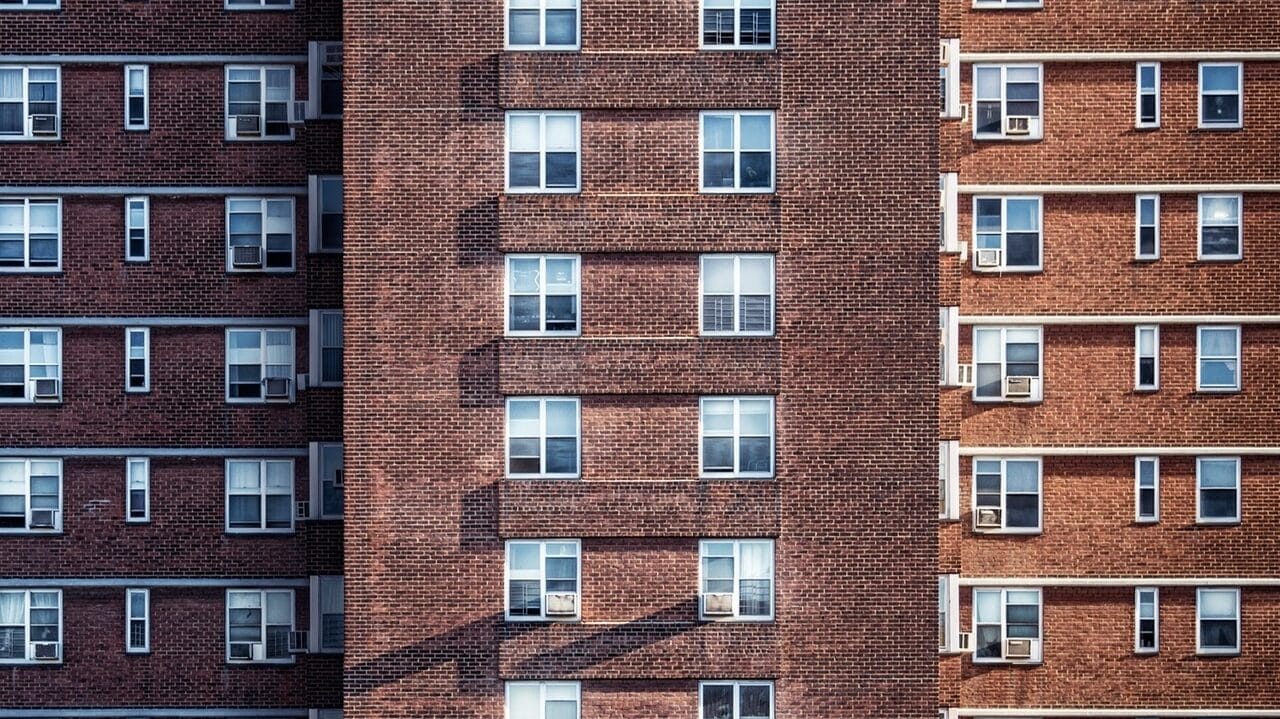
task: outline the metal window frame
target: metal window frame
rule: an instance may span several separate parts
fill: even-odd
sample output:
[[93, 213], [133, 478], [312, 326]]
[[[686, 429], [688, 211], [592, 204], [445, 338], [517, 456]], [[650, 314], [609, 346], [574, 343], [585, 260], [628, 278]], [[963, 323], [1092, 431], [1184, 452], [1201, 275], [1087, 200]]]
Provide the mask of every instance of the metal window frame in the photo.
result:
[[[775, 110], [700, 110], [698, 123], [699, 143], [697, 184], [701, 194], [776, 194], [778, 181], [777, 172], [777, 122]], [[770, 146], [768, 150], [770, 157], [770, 174], [771, 182], [768, 187], [741, 188], [741, 156], [743, 152], [741, 145], [741, 119], [748, 116], [768, 117], [770, 121]], [[732, 187], [709, 187], [705, 186], [705, 159], [708, 152], [733, 152], [733, 177], [734, 183]], [[705, 121], [708, 117], [731, 117], [733, 122], [732, 150], [723, 150], [706, 150]], [[751, 149], [746, 152], [761, 152], [761, 150]]]
[[[699, 399], [698, 467], [700, 478], [713, 480], [726, 479], [772, 479], [776, 478], [777, 462], [777, 435], [776, 398], [771, 395], [703, 395]], [[757, 437], [761, 435], [743, 435], [741, 431], [741, 404], [742, 400], [751, 401], [767, 400], [769, 405], [769, 414], [770, 466], [767, 472], [756, 472], [746, 471], [741, 468], [740, 440], [745, 437]], [[708, 438], [731, 438], [733, 442], [734, 469], [730, 472], [709, 472], [705, 469], [704, 440]], [[708, 434], [705, 425], [705, 404], [711, 401], [733, 401], [733, 428], [730, 434]]]
[[[124, 645], [126, 654], [149, 654], [151, 650], [150, 590], [146, 588], [126, 588], [125, 593], [125, 630]], [[144, 645], [136, 648], [132, 643], [131, 623], [140, 620], [144, 625]], [[140, 594], [143, 598], [143, 616], [135, 617], [132, 613], [132, 599], [135, 594]]]
[[[1243, 62], [1203, 61], [1197, 65], [1198, 92], [1197, 117], [1197, 128], [1204, 130], [1229, 130], [1240, 129], [1244, 128], [1245, 104]], [[1217, 122], [1206, 123], [1204, 119], [1204, 105], [1206, 96], [1227, 96], [1235, 95], [1237, 99], [1237, 107], [1238, 121], [1233, 123]], [[1204, 87], [1204, 79], [1205, 69], [1213, 67], [1235, 67], [1236, 73], [1237, 92], [1231, 93], [1216, 91], [1206, 91]]]
[[[1044, 478], [1043, 457], [1021, 456], [973, 455], [970, 461], [971, 507], [974, 514], [975, 530], [977, 519], [977, 463], [982, 462], [999, 462], [1000, 487], [999, 487], [1001, 519], [1001, 528], [997, 530], [984, 530], [983, 534], [1037, 535], [1044, 534]], [[1010, 493], [1007, 487], [1007, 466], [1008, 462], [1034, 462], [1036, 466], [1037, 523], [1035, 527], [1008, 527], [1007, 499]], [[1025, 492], [1014, 492], [1013, 494], [1025, 495], [1031, 493]]]
[[[528, 396], [507, 396], [504, 407], [504, 477], [508, 479], [522, 480], [527, 479], [582, 479], [582, 409], [580, 396], [558, 396], [550, 395]], [[545, 404], [549, 401], [573, 401], [576, 411], [576, 425], [577, 473], [555, 473], [547, 472], [547, 440], [551, 438], [566, 437], [570, 435], [549, 435], [547, 427], [547, 408]], [[533, 402], [539, 402], [539, 431], [540, 471], [536, 473], [511, 473], [510, 439], [512, 439], [511, 428], [511, 403], [516, 402]]]
[[[771, 253], [706, 253], [699, 256], [699, 279], [698, 286], [699, 308], [699, 336], [716, 337], [773, 337], [776, 333], [776, 256]], [[769, 329], [764, 331], [751, 331], [741, 329], [742, 317], [740, 300], [742, 296], [741, 263], [742, 259], [767, 259], [769, 264], [769, 292], [770, 304]], [[726, 331], [714, 331], [705, 329], [703, 310], [708, 295], [706, 291], [706, 264], [709, 259], [733, 259], [733, 289], [730, 295], [734, 304], [734, 329]], [[712, 296], [724, 296], [722, 293]]]
[[[576, 623], [581, 621], [583, 588], [582, 581], [583, 551], [581, 539], [507, 539], [504, 544], [503, 586], [504, 622], [531, 623], [541, 622]], [[577, 574], [577, 594], [579, 598], [576, 615], [569, 617], [547, 617], [545, 600], [540, 607], [540, 614], [536, 616], [511, 615], [511, 582], [517, 578], [512, 576], [511, 563], [512, 548], [516, 545], [537, 545], [539, 549], [539, 563], [538, 576], [540, 596], [545, 597], [547, 593], [547, 544], [571, 544], [576, 548]], [[532, 577], [518, 577], [523, 581]]]
[[[698, 573], [698, 621], [707, 622], [761, 623], [771, 623], [775, 621], [777, 609], [777, 554], [775, 541], [771, 538], [716, 538], [699, 540]], [[708, 616], [703, 613], [704, 606], [701, 598], [706, 592], [704, 566], [707, 556], [707, 546], [714, 543], [730, 543], [733, 548], [733, 614], [729, 616]], [[758, 580], [764, 577], [744, 577], [742, 571], [741, 550], [743, 544], [767, 544], [770, 552], [770, 570], [767, 578], [770, 583], [770, 611], [768, 615], [742, 615], [741, 610], [740, 582], [746, 579]]]
[[[150, 129], [149, 116], [149, 98], [150, 94], [149, 81], [149, 66], [144, 64], [132, 64], [124, 66], [124, 131], [146, 131]], [[141, 72], [143, 87], [140, 97], [143, 101], [142, 120], [141, 124], [133, 124], [130, 112], [130, 100], [138, 96], [131, 93], [130, 77], [133, 72]]]
[[[583, 182], [582, 171], [582, 121], [581, 112], [574, 110], [512, 110], [505, 113], [504, 136], [504, 193], [509, 194], [581, 194]], [[575, 126], [575, 135], [576, 185], [572, 187], [547, 187], [546, 175], [547, 165], [547, 152], [546, 129], [547, 119], [553, 116], [573, 117]], [[511, 140], [512, 126], [511, 121], [513, 117], [537, 117], [539, 121], [539, 185], [535, 187], [514, 187], [511, 182]]]
[[[538, 0], [539, 28], [539, 42], [535, 44], [512, 44], [511, 39], [511, 13], [513, 9], [510, 0], [504, 0], [504, 48], [508, 51], [551, 51], [572, 52], [581, 50], [582, 40], [582, 15], [581, 0], [573, 0], [576, 26], [575, 34], [576, 42], [572, 44], [549, 44], [546, 40], [546, 16], [548, 8], [547, 0]], [[515, 8], [529, 11], [533, 8]], [[564, 10], [569, 8], [550, 8], [556, 10]]]
[[[224, 401], [228, 404], [246, 405], [269, 404], [292, 404], [296, 402], [297, 388], [296, 376], [297, 370], [297, 339], [295, 327], [227, 327], [224, 333]], [[287, 402], [268, 401], [264, 392], [258, 398], [232, 398], [231, 393], [232, 381], [231, 383], [230, 340], [231, 334], [241, 332], [258, 332], [260, 337], [259, 348], [259, 364], [262, 374], [261, 380], [267, 379], [267, 332], [287, 332], [290, 338], [290, 368], [287, 377], [290, 381], [290, 396]]]
[[[582, 260], [580, 254], [564, 253], [513, 253], [505, 255], [504, 264], [504, 328], [506, 337], [580, 337], [582, 333], [583, 318], [582, 295]], [[571, 260], [573, 264], [573, 274], [574, 296], [577, 302], [578, 316], [576, 329], [571, 331], [547, 330], [547, 298], [546, 265], [548, 260]], [[538, 294], [540, 315], [539, 320], [540, 330], [515, 330], [511, 328], [511, 299], [515, 296], [532, 296], [532, 293], [513, 293], [512, 266], [515, 260], [539, 260], [539, 272], [542, 277]]]
[[[150, 457], [126, 457], [125, 462], [125, 488], [124, 521], [130, 524], [141, 524], [150, 522], [151, 487], [150, 478]], [[142, 489], [144, 496], [144, 516], [135, 518], [131, 516], [131, 501], [133, 470], [135, 466], [142, 467], [144, 485]]]
[[[295, 515], [295, 504], [297, 493], [296, 465], [292, 458], [262, 458], [247, 456], [243, 457], [229, 457], [224, 460], [224, 532], [228, 534], [290, 534], [296, 532], [297, 519]], [[267, 500], [269, 496], [281, 496], [281, 494], [268, 492], [267, 479], [268, 474], [267, 469], [270, 464], [286, 464], [289, 469], [290, 481], [288, 499], [289, 515], [289, 527], [267, 528]], [[232, 496], [255, 496], [259, 498], [260, 518], [259, 527], [248, 528], [231, 526], [230, 513], [230, 505]], [[259, 486], [256, 494], [242, 490], [233, 492], [230, 486], [231, 473], [230, 469], [233, 463], [256, 463], [259, 467]]]
[[[777, 44], [777, 0], [768, 0], [770, 13], [770, 41], [767, 45], [761, 44], [745, 44], [741, 43], [742, 12], [743, 8], [742, 0], [732, 0], [733, 4], [732, 10], [734, 22], [733, 33], [733, 44], [708, 44], [705, 40], [706, 29], [705, 24], [706, 0], [700, 0], [698, 30], [699, 50], [706, 51], [737, 51], [764, 52], [775, 51]], [[722, 10], [729, 8], [712, 8]]]
[[265, 646], [267, 639], [267, 595], [272, 594], [285, 594], [289, 596], [290, 619], [290, 631], [297, 631], [297, 616], [296, 593], [293, 589], [263, 588], [244, 587], [246, 588], [228, 588], [224, 594], [224, 660], [225, 664], [238, 665], [292, 664], [296, 663], [295, 655], [277, 658], [266, 658], [259, 660], [232, 659], [231, 654], [230, 627], [231, 604], [230, 600], [231, 594], [243, 594], [256, 593], [260, 595], [261, 605], [260, 640]]

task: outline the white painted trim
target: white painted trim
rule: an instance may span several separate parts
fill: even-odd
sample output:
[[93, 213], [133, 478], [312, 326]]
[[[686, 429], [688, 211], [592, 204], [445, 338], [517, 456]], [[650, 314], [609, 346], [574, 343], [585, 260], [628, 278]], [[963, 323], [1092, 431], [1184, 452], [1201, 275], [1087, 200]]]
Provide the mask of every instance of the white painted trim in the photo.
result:
[[940, 63], [940, 67], [945, 67], [947, 73], [946, 96], [946, 109], [941, 111], [940, 117], [944, 119], [963, 119], [967, 106], [962, 104], [960, 100], [960, 41], [958, 37], [940, 40], [941, 45], [946, 47], [948, 62], [944, 64]]
[[177, 64], [181, 65], [202, 64], [218, 65], [232, 63], [252, 63], [306, 65], [307, 55], [230, 55], [208, 54], [142, 54], [138, 55], [122, 54], [39, 54], [35, 55], [15, 54], [0, 55], [0, 63], [22, 64], [27, 63], [54, 64], [120, 64]]
[[960, 577], [960, 586], [977, 587], [1083, 587], [1118, 588], [1145, 586], [1170, 587], [1236, 587], [1241, 586], [1264, 587], [1280, 587], [1280, 577], [1143, 577]]
[[[697, 182], [700, 194], [775, 194], [777, 190], [777, 161], [778, 147], [776, 114], [774, 110], [704, 110], [699, 113], [698, 124], [698, 173]], [[770, 121], [770, 182], [768, 187], [741, 187], [741, 159], [744, 151], [741, 146], [741, 118], [751, 116], [769, 117]], [[707, 152], [704, 131], [706, 118], [710, 116], [732, 117], [733, 127], [732, 145], [734, 182], [732, 187], [706, 187], [705, 182], [705, 160]], [[727, 152], [724, 150], [710, 150], [710, 152]], [[747, 150], [747, 152], [759, 152], [759, 150]]]
[[962, 184], [958, 186], [959, 194], [1164, 194], [1192, 194], [1221, 192], [1232, 193], [1267, 193], [1280, 192], [1280, 183], [1232, 183], [1138, 184], [1058, 184], [1054, 183], [1026, 184], [1015, 183], [1011, 184]]
[[[1137, 586], [1134, 591], [1135, 602], [1134, 607], [1134, 653], [1143, 655], [1158, 654], [1160, 646], [1160, 608], [1159, 587]], [[1142, 592], [1151, 592], [1153, 596], [1152, 600], [1153, 612], [1153, 636], [1154, 646], [1150, 648], [1144, 648], [1140, 646], [1141, 634], [1141, 596]]]
[[1219, 60], [1228, 61], [1272, 62], [1280, 61], [1280, 51], [1249, 51], [1241, 50], [1207, 51], [1139, 51], [1117, 52], [975, 52], [961, 53], [960, 60], [964, 63], [1070, 62], [1093, 62], [1128, 63], [1141, 61], [1154, 62], [1190, 62]]
[[957, 253], [961, 251], [958, 236], [958, 172], [943, 172], [941, 176], [940, 188], [941, 196], [940, 200], [943, 224], [941, 253]]
[[[581, 112], [574, 110], [509, 110], [505, 114], [503, 163], [504, 161], [504, 194], [581, 194], [583, 185], [582, 168], [582, 119]], [[546, 182], [547, 156], [546, 126], [548, 117], [572, 117], [575, 125], [575, 141], [574, 150], [576, 166], [575, 185], [571, 187], [548, 187]], [[511, 186], [511, 146], [512, 124], [511, 120], [516, 117], [536, 117], [539, 122], [539, 183], [537, 187], [527, 186]]]
[[[146, 588], [135, 588], [131, 587], [125, 589], [125, 619], [124, 626], [125, 636], [124, 640], [125, 652], [129, 654], [149, 654], [151, 650], [151, 611], [150, 590]], [[140, 618], [144, 623], [144, 643], [142, 647], [131, 647], [131, 622]], [[141, 617], [134, 617], [131, 612], [132, 597], [133, 593], [141, 593], [143, 597], [143, 612]]]
[[[1160, 518], [1160, 456], [1135, 456], [1134, 461], [1135, 474], [1134, 479], [1134, 523], [1147, 524], [1159, 523]], [[1141, 471], [1142, 465], [1149, 461], [1153, 467], [1153, 482], [1151, 488], [1153, 492], [1153, 513], [1149, 518], [1141, 514]]]
[[[123, 72], [124, 82], [124, 130], [128, 132], [145, 131], [150, 130], [149, 119], [149, 101], [150, 97], [149, 70], [148, 65], [126, 65]], [[135, 71], [140, 71], [142, 75], [143, 86], [141, 95], [143, 102], [141, 125], [130, 125], [130, 116], [130, 74]]]
[[[135, 394], [143, 394], [151, 392], [151, 349], [150, 330], [146, 327], [126, 327], [125, 331], [124, 356], [124, 389], [126, 393]], [[141, 333], [143, 339], [142, 346], [142, 358], [144, 366], [143, 377], [143, 386], [135, 388], [130, 385], [132, 375], [131, 370], [132, 334]]]
[[124, 447], [48, 447], [40, 448], [18, 447], [0, 447], [0, 457], [102, 458], [165, 457], [185, 458], [260, 457], [272, 458], [279, 457], [307, 457], [307, 450], [298, 448], [148, 448]]
[[1196, 446], [1078, 446], [1027, 446], [1003, 447], [961, 446], [959, 455], [966, 456], [991, 454], [1006, 456], [1127, 456], [1149, 455], [1156, 456], [1280, 456], [1280, 446], [1220, 446], [1216, 447]]
[[[150, 507], [151, 493], [150, 470], [150, 461], [148, 457], [126, 457], [125, 462], [125, 488], [124, 521], [128, 524], [145, 524], [151, 522]], [[139, 518], [130, 517], [131, 506], [132, 480], [131, 470], [136, 463], [140, 463], [143, 468], [145, 484], [143, 488], [144, 496], [144, 516]]]
[[182, 196], [221, 196], [238, 194], [261, 195], [283, 195], [306, 196], [307, 186], [202, 186], [148, 185], [0, 185], [0, 196], [18, 195], [25, 196], [34, 194], [47, 195], [80, 196], [110, 196], [153, 195], [177, 197]]
[[55, 589], [60, 588], [152, 588], [160, 587], [175, 588], [305, 588], [309, 585], [307, 578], [228, 578], [193, 577], [189, 578], [159, 577], [142, 578], [138, 577], [103, 577], [85, 578], [42, 577], [38, 578], [0, 578], [0, 587], [11, 588]]
[[1194, 324], [1261, 325], [1280, 324], [1280, 315], [1095, 315], [1079, 314], [1075, 315], [961, 315], [958, 322], [963, 325], [1066, 325], [1089, 326], [1095, 325], [1184, 324]]
[[72, 327], [127, 327], [131, 326], [148, 327], [213, 327], [248, 328], [307, 327], [308, 317], [101, 317], [0, 317], [0, 324], [6, 326], [53, 327], [57, 328]]
[[939, 442], [941, 482], [945, 488], [945, 508], [938, 518], [942, 521], [959, 521], [960, 517], [959, 502], [959, 473], [960, 457], [958, 440], [943, 440]]
[[953, 717], [1007, 717], [1028, 718], [1035, 717], [1090, 718], [1088, 717], [1126, 719], [1137, 716], [1157, 716], [1170, 719], [1206, 717], [1239, 717], [1243, 719], [1274, 719], [1280, 717], [1280, 708], [1270, 709], [1212, 709], [1108, 708], [1104, 709], [1090, 708], [961, 708], [950, 710]]

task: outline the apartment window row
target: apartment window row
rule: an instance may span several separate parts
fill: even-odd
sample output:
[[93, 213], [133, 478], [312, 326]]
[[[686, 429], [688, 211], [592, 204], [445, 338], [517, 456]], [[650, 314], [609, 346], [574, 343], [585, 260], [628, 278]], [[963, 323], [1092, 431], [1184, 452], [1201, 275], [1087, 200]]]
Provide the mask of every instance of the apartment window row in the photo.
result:
[[[534, 51], [539, 50], [573, 51], [581, 48], [581, 15], [580, 0], [507, 0], [506, 46], [508, 50]], [[775, 0], [701, 0], [701, 48], [716, 50], [768, 50], [774, 47], [775, 25]]]
[[[698, 692], [699, 718], [704, 719], [774, 719], [773, 682], [766, 680], [731, 681], [717, 680], [700, 682]], [[505, 683], [506, 706], [506, 719], [581, 719], [581, 683], [574, 681], [509, 681]]]
[[[699, 398], [699, 465], [701, 478], [772, 478], [774, 473], [775, 439], [774, 398], [765, 396], [725, 397], [714, 396]], [[508, 397], [506, 404], [506, 476], [515, 479], [578, 479], [581, 475], [581, 433], [580, 400], [575, 397]]]
[[[699, 187], [704, 193], [773, 193], [776, 167], [774, 113], [770, 111], [702, 111], [699, 117]], [[581, 114], [573, 111], [513, 111], [506, 114], [506, 192], [511, 193], [576, 193], [581, 191]]]
[[[506, 546], [506, 620], [514, 622], [576, 621], [581, 619], [583, 593], [580, 582], [582, 557], [581, 542], [576, 539], [555, 540], [509, 540]], [[775, 575], [773, 541], [764, 539], [716, 539], [699, 541], [700, 568], [697, 582], [699, 601], [699, 618], [706, 621], [772, 621], [774, 614]]]

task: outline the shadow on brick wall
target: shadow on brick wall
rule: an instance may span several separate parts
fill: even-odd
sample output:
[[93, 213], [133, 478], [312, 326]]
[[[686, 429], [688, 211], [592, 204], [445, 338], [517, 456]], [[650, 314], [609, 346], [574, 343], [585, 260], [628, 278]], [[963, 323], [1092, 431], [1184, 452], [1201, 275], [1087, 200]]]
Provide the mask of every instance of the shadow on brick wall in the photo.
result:
[[455, 233], [457, 261], [460, 266], [465, 267], [500, 263], [501, 257], [498, 251], [497, 243], [499, 234], [498, 201], [497, 197], [493, 197], [461, 210], [458, 214]]
[[494, 339], [465, 351], [459, 361], [458, 374], [459, 404], [463, 408], [494, 408], [503, 406], [503, 398], [499, 391], [499, 350], [500, 340]]
[[491, 113], [499, 107], [499, 84], [498, 55], [494, 54], [475, 62], [464, 65], [459, 69], [459, 96], [461, 100], [464, 121], [476, 120], [489, 121]]

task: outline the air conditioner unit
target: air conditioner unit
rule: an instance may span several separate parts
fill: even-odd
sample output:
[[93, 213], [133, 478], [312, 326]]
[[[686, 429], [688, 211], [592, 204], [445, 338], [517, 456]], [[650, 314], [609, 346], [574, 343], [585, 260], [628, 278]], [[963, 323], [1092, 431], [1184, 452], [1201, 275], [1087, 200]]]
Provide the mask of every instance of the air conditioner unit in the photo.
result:
[[288, 635], [289, 639], [288, 651], [292, 654], [303, 654], [308, 652], [309, 644], [309, 632], [306, 630], [291, 630]]
[[973, 387], [975, 384], [975, 368], [973, 364], [958, 364], [957, 371], [956, 385], [960, 387]]
[[236, 115], [234, 118], [235, 135], [238, 137], [243, 136], [262, 136], [262, 119], [260, 115]]
[[734, 595], [731, 593], [707, 593], [702, 595], [703, 603], [703, 614], [706, 616], [728, 616], [733, 614], [734, 610]]
[[940, 42], [940, 51], [939, 64], [945, 66], [950, 64], [950, 42], [944, 40]]
[[32, 659], [38, 661], [58, 661], [60, 657], [60, 647], [59, 643], [53, 642], [40, 642], [31, 644]]
[[336, 469], [334, 473], [333, 482], [333, 486], [336, 488], [340, 488], [344, 487], [344, 469]]
[[978, 249], [975, 251], [976, 263], [977, 268], [996, 268], [1000, 267], [1003, 253], [1001, 249]]
[[240, 268], [254, 268], [261, 267], [263, 263], [262, 258], [262, 247], [254, 245], [238, 245], [232, 247], [232, 266]]
[[980, 507], [975, 510], [975, 527], [980, 530], [985, 529], [998, 529], [1002, 528], [1002, 509], [989, 507]]
[[1005, 659], [1031, 659], [1033, 655], [1033, 639], [1007, 639], [1005, 643]]
[[307, 118], [307, 106], [308, 104], [306, 100], [295, 100], [290, 105], [290, 112], [288, 121], [290, 125], [300, 125], [304, 124]]
[[577, 616], [578, 595], [575, 593], [549, 593], [545, 595], [545, 612], [547, 616]]
[[290, 392], [291, 378], [269, 377], [263, 380], [264, 386], [264, 398], [270, 400], [288, 400], [290, 397]]
[[958, 253], [960, 262], [966, 262], [968, 258], [968, 243], [962, 241], [957, 243]]
[[973, 638], [974, 636], [972, 632], [962, 632], [958, 634], [957, 646], [954, 649], [959, 652], [971, 652], [973, 648]]
[[55, 522], [57, 510], [49, 509], [31, 509], [30, 528], [37, 529], [51, 529], [55, 527]]
[[1033, 388], [1034, 378], [1027, 376], [1010, 376], [1005, 378], [1004, 383], [1004, 397], [1009, 398], [1030, 398], [1033, 394]]
[[301, 520], [310, 519], [309, 501], [298, 501], [295, 505], [295, 518]]
[[58, 116], [51, 114], [36, 114], [30, 116], [31, 130], [32, 135], [39, 136], [56, 136], [58, 133]]
[[33, 396], [36, 401], [56, 401], [60, 399], [60, 381], [56, 379], [43, 378], [33, 380], [34, 386]]
[[1025, 136], [1031, 134], [1031, 127], [1033, 118], [1029, 116], [1008, 116], [1005, 120], [1005, 134], [1012, 136]]
[[265, 644], [258, 642], [235, 642], [230, 644], [230, 659], [237, 661], [260, 661], [265, 659]]

